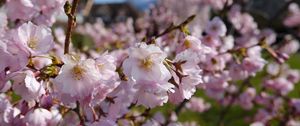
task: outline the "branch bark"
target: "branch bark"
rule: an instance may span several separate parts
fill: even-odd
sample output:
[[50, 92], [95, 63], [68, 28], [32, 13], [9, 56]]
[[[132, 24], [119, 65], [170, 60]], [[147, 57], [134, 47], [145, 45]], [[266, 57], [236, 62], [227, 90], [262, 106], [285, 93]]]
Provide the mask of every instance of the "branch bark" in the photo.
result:
[[67, 1], [64, 6], [64, 8], [65, 12], [68, 17], [68, 23], [66, 35], [65, 42], [64, 50], [64, 54], [68, 54], [69, 52], [69, 48], [71, 41], [71, 36], [74, 26], [75, 28], [76, 22], [76, 18], [75, 13], [77, 9], [78, 4], [80, 0], [73, 0], [72, 6], [71, 4]]

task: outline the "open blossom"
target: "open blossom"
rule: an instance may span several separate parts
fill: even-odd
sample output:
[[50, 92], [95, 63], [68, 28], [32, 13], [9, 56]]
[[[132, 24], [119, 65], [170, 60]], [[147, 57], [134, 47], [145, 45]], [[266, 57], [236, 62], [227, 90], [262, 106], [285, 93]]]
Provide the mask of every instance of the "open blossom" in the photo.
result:
[[294, 39], [290, 40], [289, 40], [283, 45], [285, 46], [280, 47], [279, 51], [282, 53], [288, 54], [292, 54], [297, 52], [299, 50], [300, 46], [299, 41]]
[[34, 23], [29, 22], [22, 25], [17, 29], [17, 34], [18, 36], [16, 41], [18, 41], [24, 45], [33, 55], [37, 55], [46, 53], [52, 49], [54, 43], [50, 28], [48, 28], [44, 26], [39, 26], [32, 24]]
[[144, 43], [140, 43], [135, 47], [130, 48], [129, 52], [130, 52], [129, 56], [123, 63], [123, 67], [125, 75], [132, 80], [132, 82], [139, 91], [137, 93], [137, 100], [138, 104], [142, 104], [149, 107], [154, 107], [157, 105], [161, 105], [167, 102], [168, 99], [167, 92], [171, 90], [174, 86], [167, 81], [172, 77], [170, 73], [163, 63], [167, 55], [158, 47], [154, 45], [147, 45]]
[[37, 81], [35, 77], [33, 72], [28, 70], [23, 72], [14, 73], [10, 79], [13, 80], [13, 90], [14, 90], [16, 94], [20, 95], [22, 98], [23, 99], [27, 101], [37, 100], [41, 95], [45, 94], [45, 90], [42, 84]]
[[59, 13], [63, 12], [63, 6], [66, 0], [7, 0], [6, 7], [8, 18], [13, 21], [19, 20], [24, 21], [32, 21], [40, 25], [42, 25], [51, 26], [56, 20], [55, 16], [56, 17]]
[[108, 54], [104, 54], [102, 55], [96, 59], [96, 65], [98, 70], [100, 74], [100, 79], [101, 77], [99, 84], [95, 87], [93, 92], [92, 95], [92, 103], [94, 104], [99, 103], [105, 99], [107, 95], [113, 91], [120, 83], [118, 74], [115, 72], [116, 68], [116, 59], [112, 56]]
[[62, 67], [60, 73], [53, 81], [54, 85], [56, 86], [58, 91], [63, 95], [66, 95], [70, 97], [75, 97], [81, 99], [82, 99], [88, 96], [99, 83], [101, 78], [101, 75], [97, 68], [95, 60], [91, 59], [82, 60], [72, 55], [65, 55], [64, 59], [64, 63], [65, 63]]
[[209, 103], [205, 103], [205, 102], [202, 98], [198, 98], [194, 97], [190, 99], [190, 100], [186, 105], [187, 108], [192, 110], [193, 111], [199, 112], [203, 112], [210, 108], [211, 105]]
[[238, 102], [241, 106], [242, 108], [247, 109], [251, 109], [253, 107], [253, 103], [252, 103], [255, 98], [256, 94], [256, 89], [254, 88], [248, 88], [239, 96], [239, 100]]
[[[180, 48], [183, 50], [178, 50], [181, 52], [177, 54], [179, 57], [183, 57], [191, 63], [196, 64], [200, 62], [201, 61], [206, 60], [206, 54], [211, 53], [212, 51], [212, 50], [209, 46], [205, 46], [201, 41], [201, 40], [196, 37], [188, 35], [188, 36], [185, 37], [181, 47], [180, 45]], [[183, 47], [185, 48], [182, 48]]]
[[214, 17], [208, 24], [205, 30], [205, 32], [209, 34], [209, 35], [216, 36], [225, 36], [227, 30], [226, 26], [222, 20], [218, 17]]
[[289, 27], [294, 27], [299, 25], [300, 23], [299, 18], [300, 20], [300, 9], [298, 5], [299, 4], [293, 3], [291, 4], [290, 4], [288, 8], [289, 14], [286, 18], [283, 23], [285, 23], [283, 24]]
[[176, 87], [175, 89], [175, 93], [171, 93], [169, 94], [170, 98], [170, 101], [174, 103], [178, 103], [184, 100], [185, 99], [190, 99], [192, 96], [196, 91], [196, 86], [201, 83], [202, 83], [202, 78], [201, 73], [202, 71], [197, 64], [198, 64], [199, 60], [197, 63], [196, 57], [192, 57], [189, 52], [190, 51], [186, 50], [178, 54], [174, 60], [174, 62], [182, 62], [182, 61], [186, 62], [181, 65], [182, 71], [181, 71], [183, 75], [188, 75], [179, 80], [175, 73], [172, 72], [174, 79], [178, 85], [177, 89]]
[[38, 108], [34, 109], [28, 112], [25, 116], [23, 120], [25, 125], [28, 126], [48, 126], [51, 121], [52, 117], [52, 113], [49, 111], [45, 109], [41, 108]]
[[39, 15], [34, 17], [33, 20], [36, 23], [40, 25], [42, 24], [43, 25], [50, 26], [56, 21], [56, 17], [61, 13], [63, 12], [63, 5], [64, 5], [66, 0], [32, 0], [33, 4], [34, 2], [39, 13]]
[[266, 62], [263, 58], [257, 57], [248, 57], [244, 59], [243, 58], [242, 66], [244, 70], [248, 72], [249, 75], [255, 75], [255, 73], [258, 73], [256, 72], [261, 71], [266, 63]]
[[249, 125], [251, 126], [265, 126], [264, 123], [260, 122], [254, 122]]
[[257, 30], [257, 24], [254, 20], [254, 19], [250, 14], [246, 13], [242, 13], [241, 10], [241, 6], [236, 4], [232, 6], [228, 14], [228, 18], [229, 20], [237, 30], [241, 33], [245, 35], [246, 34], [251, 33]]
[[164, 66], [163, 62], [165, 59], [167, 55], [158, 47], [154, 45], [146, 45], [145, 43], [141, 43], [135, 47], [130, 48], [129, 53], [130, 51], [129, 57], [125, 60], [123, 64], [124, 72], [128, 77], [133, 79], [137, 81], [146, 80], [153, 81], [157, 80], [162, 81], [168, 81], [171, 77], [171, 75], [167, 68]]
[[204, 44], [209, 47], [217, 48], [218, 47], [222, 45], [220, 44], [222, 44], [220, 39], [218, 39], [220, 38], [215, 36], [209, 35], [207, 35], [203, 37], [202, 40], [203, 44]]
[[278, 91], [283, 95], [286, 95], [288, 93], [292, 90], [294, 89], [294, 84], [289, 81], [286, 78], [281, 77], [274, 79], [266, 80], [264, 84], [265, 86], [271, 89], [275, 89], [273, 90]]
[[172, 92], [172, 88], [174, 88], [174, 85], [171, 84], [166, 82], [153, 81], [149, 81], [143, 80], [145, 81], [137, 81], [134, 88], [137, 88], [138, 90], [136, 96], [136, 98], [137, 104], [141, 104], [148, 107], [152, 108], [158, 106], [158, 105], [161, 106], [168, 101], [168, 92]]
[[184, 38], [183, 47], [185, 47], [187, 49], [193, 50], [193, 51], [201, 53], [206, 53], [210, 52], [210, 48], [207, 47], [203, 45], [202, 44], [201, 40], [193, 36], [189, 36], [191, 35], [187, 36]]
[[272, 112], [271, 114], [268, 110], [263, 109], [259, 109], [255, 116], [255, 120], [262, 123], [265, 123], [271, 119], [273, 115], [272, 116]]
[[[24, 20], [28, 20], [32, 18], [37, 12], [36, 8], [33, 7], [35, 7], [34, 3], [30, 0], [7, 0], [6, 7], [7, 13], [9, 18], [14, 21], [15, 20], [19, 19]], [[16, 9], [17, 8], [19, 9]]]
[[29, 54], [25, 49], [21, 47], [20, 43], [14, 42], [15, 41], [5, 40], [1, 41], [0, 39], [0, 57], [1, 59], [5, 59], [0, 62], [0, 72], [2, 72], [6, 69], [12, 72], [14, 72], [22, 69], [28, 64], [28, 60]]
[[228, 82], [229, 78], [227, 74], [229, 73], [225, 72], [221, 74], [209, 75], [207, 75], [203, 77], [205, 87], [206, 91], [205, 89], [207, 95], [215, 99], [222, 99], [224, 94], [224, 90], [228, 87], [229, 87], [229, 83]]
[[13, 108], [13, 107], [10, 102], [7, 98], [6, 95], [2, 94], [0, 94], [0, 124], [5, 126], [8, 125], [12, 125], [14, 120], [14, 116], [15, 118], [20, 112], [17, 108]]
[[110, 93], [109, 97], [115, 97], [114, 100], [115, 104], [111, 104], [109, 107], [108, 112], [108, 116], [112, 118], [116, 118], [120, 117], [125, 114], [129, 111], [128, 107], [129, 107], [135, 98], [134, 98], [137, 91], [137, 89], [133, 88], [133, 85], [128, 82], [124, 82], [124, 81], [111, 93]]

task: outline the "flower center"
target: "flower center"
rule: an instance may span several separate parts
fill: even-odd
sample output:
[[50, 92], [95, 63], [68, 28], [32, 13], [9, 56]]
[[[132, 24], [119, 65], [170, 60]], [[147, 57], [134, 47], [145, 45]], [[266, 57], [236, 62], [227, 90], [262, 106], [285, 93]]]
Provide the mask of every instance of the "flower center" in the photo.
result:
[[190, 48], [191, 46], [191, 42], [189, 40], [185, 40], [184, 42], [184, 46], [187, 48]]
[[83, 74], [86, 72], [85, 69], [84, 69], [78, 65], [74, 66], [72, 70], [73, 78], [77, 80], [81, 80], [83, 78]]
[[153, 61], [148, 57], [146, 58], [142, 60], [141, 59], [141, 63], [140, 66], [145, 69], [148, 70], [153, 66]]
[[36, 49], [38, 41], [37, 38], [33, 37], [30, 37], [29, 41], [28, 42], [28, 47], [32, 49]]
[[214, 25], [212, 25], [211, 29], [214, 31], [218, 31], [218, 26]]

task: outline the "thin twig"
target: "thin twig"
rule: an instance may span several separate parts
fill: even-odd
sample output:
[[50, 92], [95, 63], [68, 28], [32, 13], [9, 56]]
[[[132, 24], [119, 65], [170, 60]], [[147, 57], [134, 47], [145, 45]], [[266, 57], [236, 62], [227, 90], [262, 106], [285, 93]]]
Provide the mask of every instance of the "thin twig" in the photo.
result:
[[173, 31], [178, 29], [183, 30], [184, 30], [184, 29], [187, 25], [188, 24], [193, 21], [196, 16], [197, 15], [192, 15], [189, 17], [181, 23], [177, 25], [172, 24], [174, 23], [170, 24], [170, 25], [166, 30], [159, 34], [155, 36], [154, 37], [154, 38], [148, 40], [147, 43], [150, 44], [154, 42], [155, 40], [156, 39]]
[[70, 53], [69, 52], [69, 47], [71, 40], [71, 36], [73, 29], [76, 24], [76, 18], [75, 14], [78, 4], [80, 0], [73, 0], [72, 7], [68, 1], [67, 1], [64, 6], [65, 12], [68, 17], [68, 23], [66, 35], [65, 41], [64, 54]]

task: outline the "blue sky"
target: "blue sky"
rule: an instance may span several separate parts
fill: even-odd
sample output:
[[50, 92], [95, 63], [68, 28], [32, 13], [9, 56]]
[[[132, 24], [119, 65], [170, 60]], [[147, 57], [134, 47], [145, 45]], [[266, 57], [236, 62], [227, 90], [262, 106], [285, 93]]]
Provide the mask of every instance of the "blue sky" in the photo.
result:
[[148, 8], [150, 4], [156, 3], [157, 0], [95, 0], [95, 3], [101, 4], [105, 4], [118, 3], [123, 3], [128, 2], [135, 7], [140, 10], [144, 10]]

